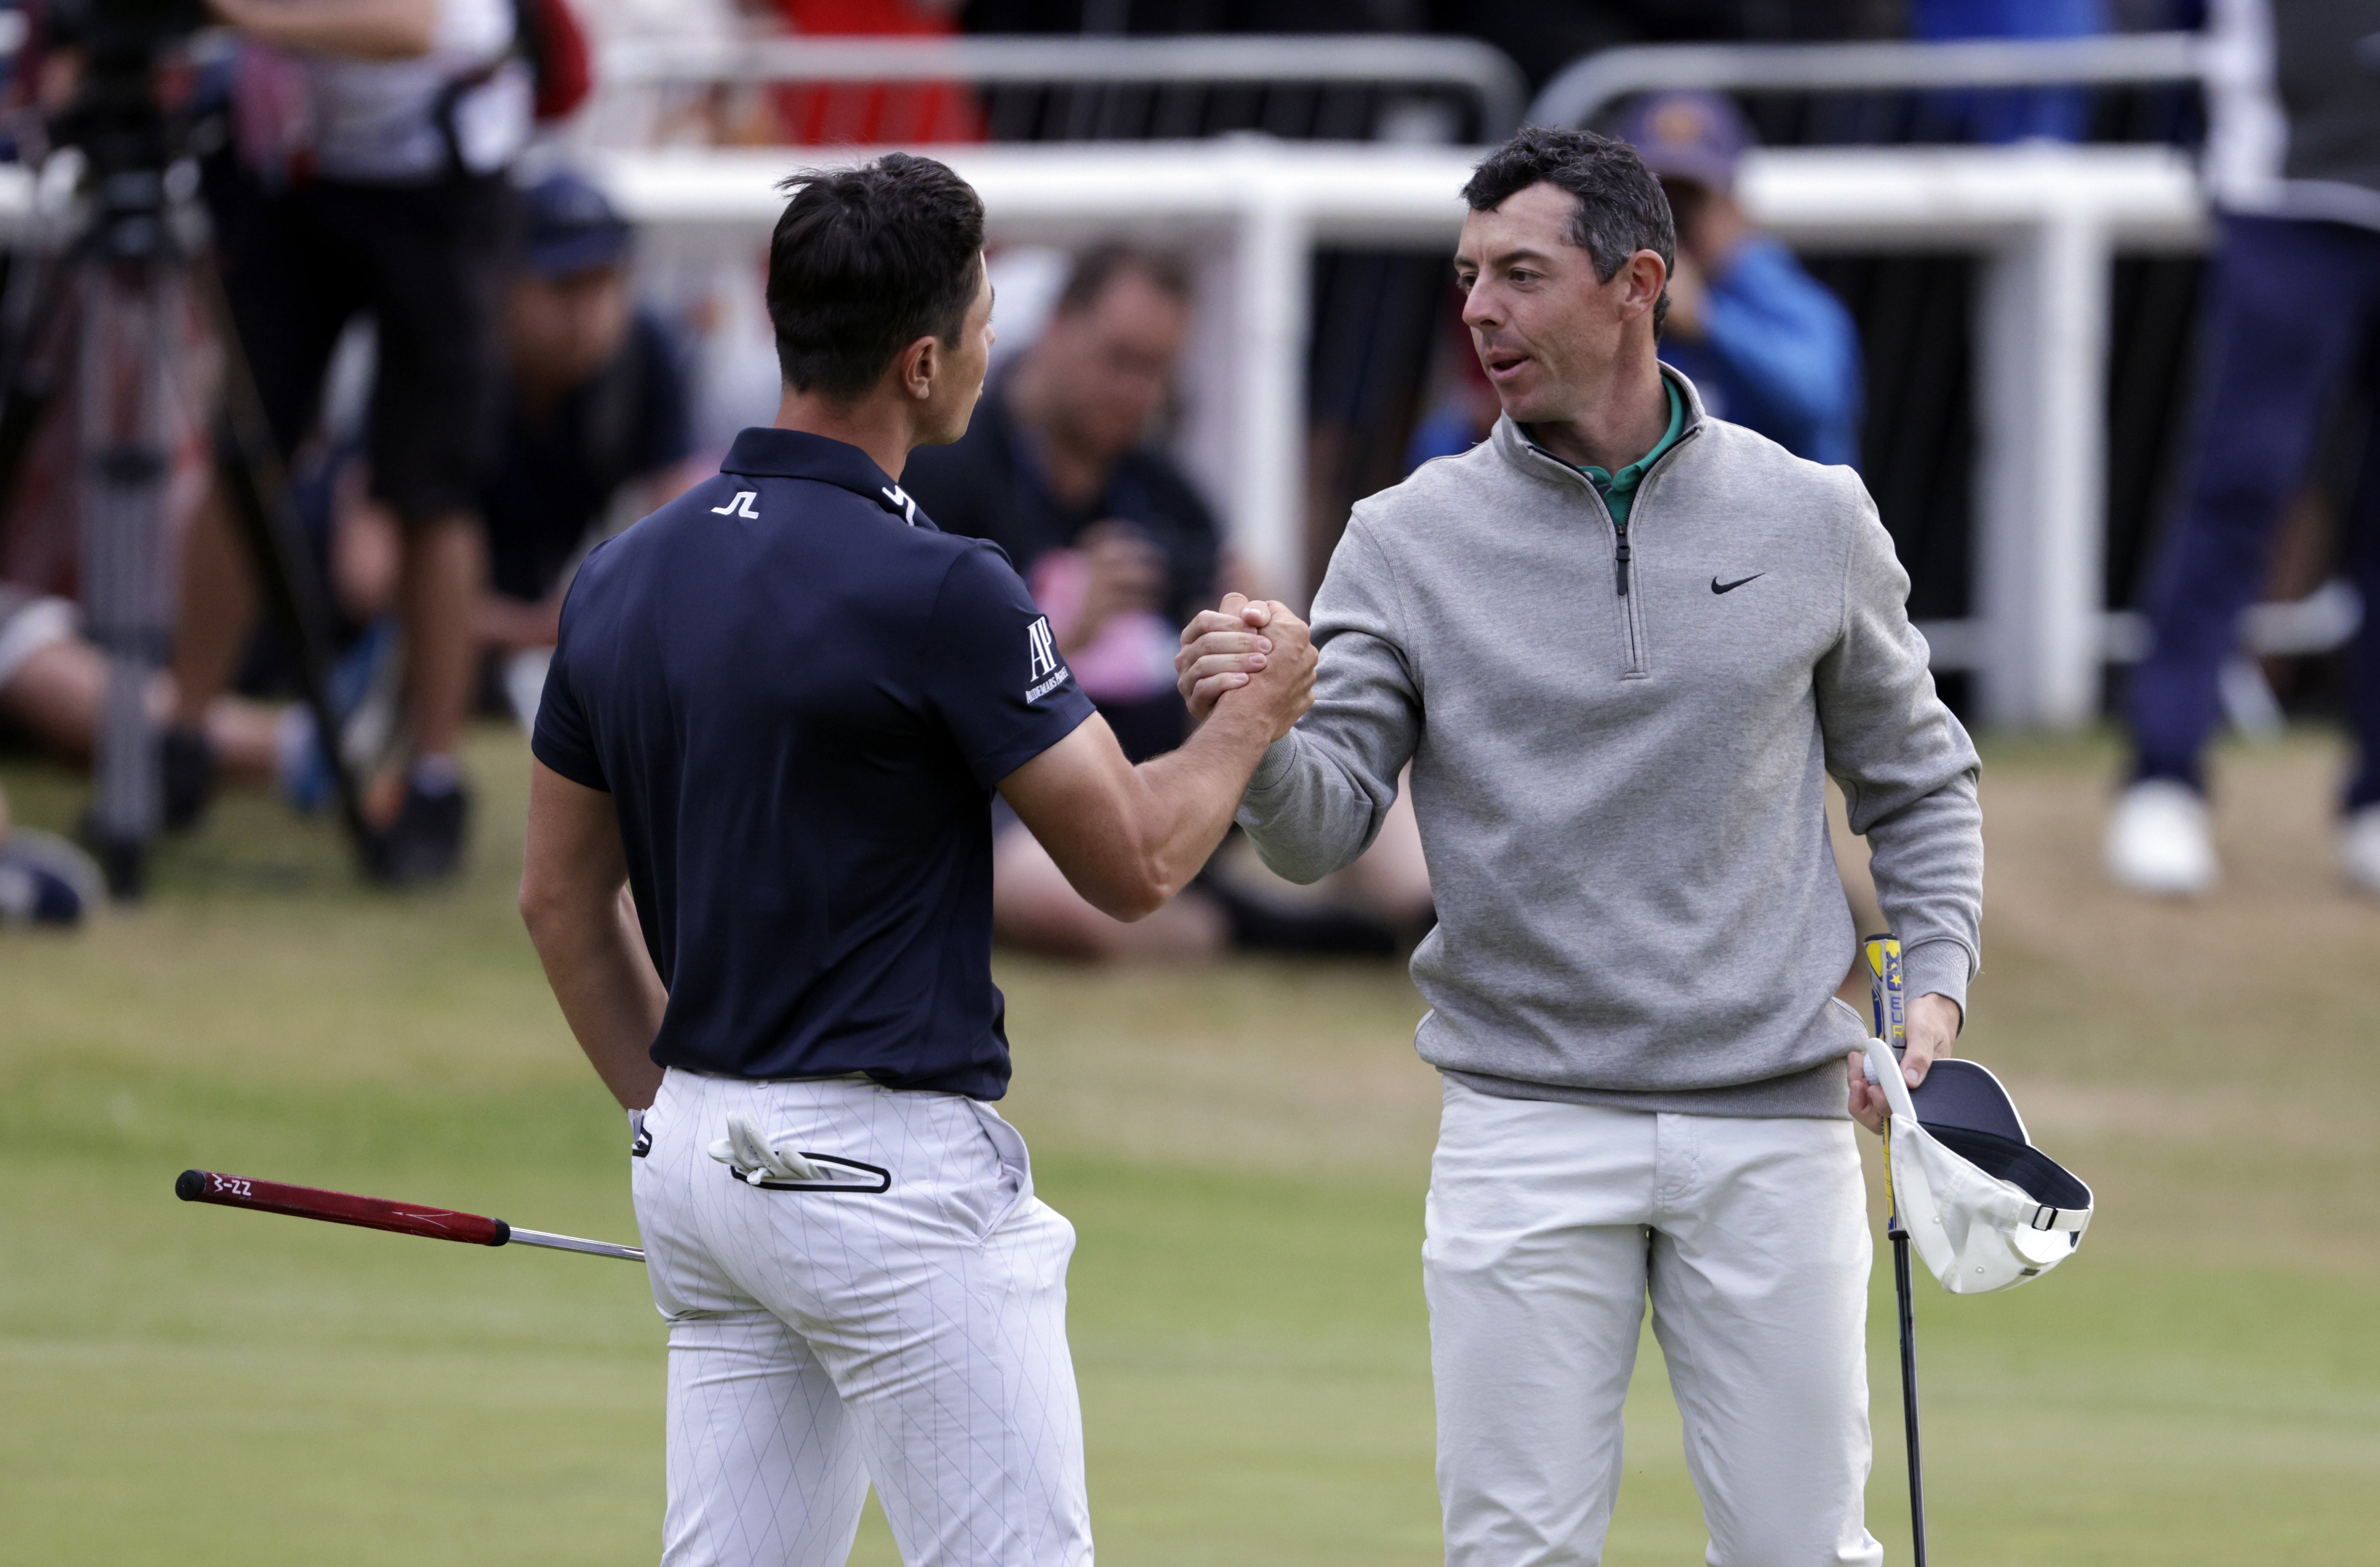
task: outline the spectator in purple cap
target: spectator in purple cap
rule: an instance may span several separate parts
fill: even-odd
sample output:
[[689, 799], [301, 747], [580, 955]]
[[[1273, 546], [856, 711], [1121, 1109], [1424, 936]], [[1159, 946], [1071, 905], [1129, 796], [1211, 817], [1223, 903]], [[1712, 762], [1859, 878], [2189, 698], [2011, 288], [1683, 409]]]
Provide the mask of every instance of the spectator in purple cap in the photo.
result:
[[1737, 164], [1755, 137], [1739, 109], [1724, 96], [1697, 90], [1648, 94], [1633, 103], [1614, 130], [1635, 148], [1660, 182], [1673, 210], [1678, 261], [1669, 283], [1670, 308], [1660, 356], [1693, 380], [1711, 415], [1751, 428], [1801, 457], [1823, 464], [1857, 465], [1863, 409], [1862, 369], [1856, 329], [1842, 303], [1802, 267], [1787, 247], [1755, 226], [1733, 194]]

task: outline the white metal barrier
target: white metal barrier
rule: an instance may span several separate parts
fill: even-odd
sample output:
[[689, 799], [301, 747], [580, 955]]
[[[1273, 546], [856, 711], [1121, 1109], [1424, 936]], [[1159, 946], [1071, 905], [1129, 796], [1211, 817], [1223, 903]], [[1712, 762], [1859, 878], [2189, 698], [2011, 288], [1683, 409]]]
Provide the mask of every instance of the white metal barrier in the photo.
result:
[[[603, 50], [595, 99], [565, 134], [576, 151], [717, 139], [703, 128], [710, 115], [727, 107], [719, 89], [958, 83], [978, 91], [985, 127], [994, 137], [1084, 140], [1195, 138], [1216, 133], [1208, 116], [1220, 108], [1225, 125], [1255, 112], [1257, 128], [1287, 136], [1450, 143], [1469, 133], [1494, 142], [1517, 128], [1527, 90], [1525, 78], [1503, 52], [1475, 40], [1383, 34], [1143, 37], [965, 35], [934, 37], [741, 36], [685, 31], [662, 36], [617, 38]], [[938, 129], [913, 122], [898, 128], [873, 126], [868, 93], [824, 101], [830, 118], [808, 132], [817, 141], [955, 135], [958, 101], [937, 101]]]
[[[1197, 142], [1010, 145], [933, 148], [982, 194], [994, 241], [1068, 244], [1122, 235], [1184, 247], [1202, 256], [1203, 341], [1194, 345], [1183, 455], [1228, 519], [1237, 543], [1275, 592], [1304, 594], [1304, 378], [1311, 252], [1318, 242], [1451, 248], [1464, 210], [1457, 193], [1476, 153], [1440, 148], [1280, 142], [1254, 136]], [[601, 168], [623, 211], [649, 230], [649, 244], [704, 247], [757, 242], [783, 206], [773, 184], [795, 165], [833, 160], [782, 150], [619, 153]]]
[[2206, 41], [2199, 32], [2172, 31], [2048, 40], [1873, 41], [1819, 43], [1661, 44], [1612, 48], [1583, 56], [1552, 78], [1530, 106], [1527, 117], [1535, 125], [1584, 126], [1618, 99], [1633, 92], [1668, 89], [1745, 90], [1791, 91], [2109, 85], [2196, 80], [2204, 74]]
[[[2034, 146], [1759, 151], [1746, 156], [1739, 190], [1754, 218], [1802, 249], [1969, 249], [1985, 258], [1978, 344], [1977, 616], [1927, 626], [1938, 666], [1973, 670], [1985, 720], [1999, 726], [2073, 726], [2096, 715], [2102, 665], [2137, 651], [2138, 623], [2103, 612], [2106, 345], [2111, 261], [2117, 250], [2185, 249], [2204, 243], [2204, 208], [2188, 160], [2172, 149]], [[1305, 366], [1311, 252], [1320, 243], [1451, 249], [1463, 213], [1458, 193], [1477, 150], [1387, 145], [1293, 143], [1244, 136], [1199, 142], [937, 148], [983, 194], [996, 240], [1067, 243], [1123, 235], [1183, 247], [1202, 257], [1202, 341], [1194, 346], [1183, 456], [1222, 511], [1240, 548], [1279, 593], [1305, 594]], [[774, 184], [797, 164], [856, 156], [773, 148], [610, 153], [596, 170], [654, 249], [754, 255], [783, 206]], [[63, 182], [0, 167], [0, 236], [37, 242], [65, 193]]]
[[1500, 50], [1475, 40], [1381, 34], [1274, 36], [1194, 35], [1160, 38], [978, 35], [934, 38], [862, 38], [800, 36], [757, 39], [664, 38], [621, 43], [604, 50], [599, 78], [606, 89], [735, 82], [850, 83], [961, 81], [970, 83], [1107, 88], [1162, 85], [1313, 85], [1453, 88], [1468, 93], [1478, 104], [1487, 138], [1500, 139], [1519, 124], [1525, 82], [1517, 66]]
[[[2104, 554], [2105, 362], [2111, 260], [2117, 250], [2185, 249], [2204, 243], [2204, 208], [2189, 162], [2171, 149], [2034, 146], [1759, 151], [1748, 156], [1739, 186], [1752, 216], [1802, 249], [1974, 250], [1987, 260], [1980, 316], [1976, 619], [1930, 626], [1938, 665], [1975, 671], [1984, 717], [1998, 725], [2070, 727], [2096, 714], [2102, 662], [2137, 634], [2100, 609]], [[1463, 212], [1458, 195], [1477, 150], [1281, 143], [1252, 136], [1208, 142], [937, 149], [983, 193], [996, 238], [1057, 244], [1123, 234], [1182, 245], [1211, 259], [1208, 341], [1196, 356], [1184, 456], [1223, 509], [1242, 549], [1281, 592], [1304, 592], [1304, 370], [1310, 252], [1319, 242], [1451, 248]], [[602, 171], [625, 210], [665, 245], [752, 245], [782, 206], [771, 187], [803, 154], [774, 151], [617, 153]]]
[[2105, 624], [2106, 362], [2112, 263], [2115, 251], [2192, 248], [2204, 242], [2204, 211], [2191, 163], [2172, 149], [2076, 147], [2037, 143], [2011, 149], [1918, 149], [1771, 151], [1746, 164], [1742, 195], [1754, 215], [1803, 250], [1973, 248], [1986, 258], [1975, 345], [1979, 435], [1975, 476], [1975, 621], [1934, 629], [1938, 664], [1973, 669], [1982, 717], [1992, 725], [2073, 727], [2095, 717], [2109, 634]]

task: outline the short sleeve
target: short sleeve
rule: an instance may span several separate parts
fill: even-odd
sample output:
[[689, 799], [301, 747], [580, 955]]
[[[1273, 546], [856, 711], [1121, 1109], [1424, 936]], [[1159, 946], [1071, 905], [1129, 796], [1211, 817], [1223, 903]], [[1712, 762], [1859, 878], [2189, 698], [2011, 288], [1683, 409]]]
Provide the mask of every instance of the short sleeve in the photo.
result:
[[927, 703], [941, 719], [978, 783], [990, 788], [1077, 729], [1095, 711], [1059, 653], [1049, 621], [1035, 605], [1025, 585], [996, 547], [980, 542], [964, 550], [951, 564], [935, 601], [926, 643], [929, 664], [922, 684]]
[[556, 646], [549, 664], [531, 739], [532, 754], [540, 762], [563, 777], [589, 789], [610, 791], [582, 702], [571, 678], [571, 603], [565, 598]]

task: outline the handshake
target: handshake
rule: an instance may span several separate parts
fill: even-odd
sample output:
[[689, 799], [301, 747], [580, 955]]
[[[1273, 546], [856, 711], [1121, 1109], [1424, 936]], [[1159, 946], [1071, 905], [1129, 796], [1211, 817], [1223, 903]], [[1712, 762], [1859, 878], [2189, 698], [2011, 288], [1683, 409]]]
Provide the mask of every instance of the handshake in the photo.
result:
[[1185, 701], [1194, 729], [1219, 710], [1233, 715], [1244, 713], [1268, 729], [1268, 742], [1281, 739], [1312, 705], [1317, 657], [1306, 624], [1279, 601], [1253, 600], [1235, 593], [1225, 596], [1219, 609], [1202, 611], [1184, 628], [1175, 663], [1178, 689]]

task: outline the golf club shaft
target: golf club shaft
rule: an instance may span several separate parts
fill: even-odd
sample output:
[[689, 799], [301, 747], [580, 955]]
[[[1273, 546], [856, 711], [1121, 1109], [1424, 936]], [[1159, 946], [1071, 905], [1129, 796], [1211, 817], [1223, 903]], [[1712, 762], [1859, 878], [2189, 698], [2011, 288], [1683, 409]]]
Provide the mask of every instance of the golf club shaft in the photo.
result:
[[[1893, 1247], [1914, 1567], [1926, 1567], [1926, 1548], [1914, 1342], [1913, 1308], [1908, 1235], [1898, 1214], [1897, 1204], [1888, 1219], [1888, 1235]], [[1887, 1042], [1897, 1056], [1906, 1044], [1904, 1000], [1901, 982], [1900, 942], [1888, 934], [1867, 936], [1863, 943], [1863, 956], [1870, 975], [1873, 1026], [1877, 1037]], [[1889, 1131], [1886, 1144], [1889, 1158]]]
[[634, 1261], [641, 1263], [646, 1256], [641, 1249], [612, 1243], [516, 1227], [509, 1229], [509, 1243], [532, 1246]]
[[1913, 1567], [1926, 1567], [1926, 1534], [1922, 1466], [1909, 1238], [1895, 1216], [1890, 1229], [1898, 1307], [1900, 1368], [1904, 1404], [1907, 1461], [1910, 1493]]
[[176, 1179], [175, 1190], [179, 1199], [476, 1245], [500, 1247], [514, 1242], [642, 1262], [644, 1254], [636, 1248], [538, 1231], [517, 1230], [500, 1219], [443, 1209], [198, 1170], [186, 1170]]

